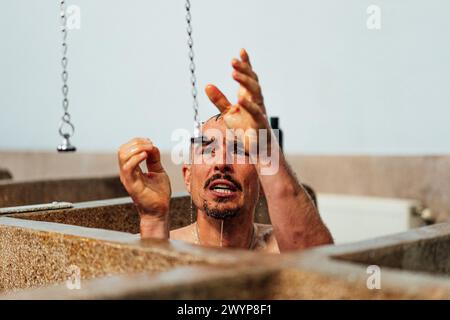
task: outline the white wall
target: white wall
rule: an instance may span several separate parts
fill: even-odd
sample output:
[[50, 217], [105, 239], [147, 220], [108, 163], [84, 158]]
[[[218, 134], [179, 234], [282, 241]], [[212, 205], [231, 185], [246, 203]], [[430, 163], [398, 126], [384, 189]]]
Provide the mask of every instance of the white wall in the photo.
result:
[[[200, 103], [202, 119], [215, 113], [214, 107], [206, 101], [202, 88], [209, 82], [217, 83], [233, 100], [238, 87], [231, 79], [230, 61], [243, 46], [251, 53], [255, 67], [260, 76], [270, 114], [280, 116], [288, 152], [317, 153], [372, 153], [379, 154], [450, 153], [450, 2], [446, 0], [345, 0], [285, 0], [273, 1], [251, 0], [192, 0], [195, 46], [201, 95]], [[69, 60], [70, 110], [77, 129], [73, 142], [82, 150], [114, 150], [129, 138], [140, 135], [150, 137], [166, 151], [174, 144], [169, 140], [172, 130], [180, 127], [191, 128], [192, 117], [186, 43], [184, 1], [172, 0], [75, 0], [67, 2], [81, 7], [81, 29], [72, 31], [69, 36]], [[61, 114], [60, 67], [60, 45], [58, 0], [1, 0], [0, 10], [0, 150], [53, 150], [60, 141], [57, 131]], [[371, 4], [380, 5], [382, 12], [382, 26], [380, 31], [368, 30], [366, 26], [366, 8]]]

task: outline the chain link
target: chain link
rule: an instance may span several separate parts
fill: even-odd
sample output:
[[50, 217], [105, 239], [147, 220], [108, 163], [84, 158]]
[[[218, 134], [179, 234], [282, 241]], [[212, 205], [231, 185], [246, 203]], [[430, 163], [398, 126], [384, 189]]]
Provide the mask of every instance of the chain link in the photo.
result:
[[64, 138], [70, 138], [74, 134], [75, 128], [71, 121], [70, 114], [68, 113], [69, 101], [68, 96], [69, 90], [68, 83], [68, 72], [67, 67], [68, 63], [67, 52], [68, 48], [66, 40], [67, 40], [67, 33], [68, 35], [67, 26], [66, 5], [65, 0], [60, 0], [60, 18], [62, 38], [62, 57], [61, 61], [62, 71], [61, 75], [62, 85], [62, 107], [64, 112], [61, 119], [61, 123], [59, 129], [59, 134]]
[[193, 101], [192, 105], [194, 113], [194, 137], [198, 137], [200, 133], [199, 109], [199, 105], [197, 95], [198, 95], [197, 86], [197, 81], [195, 73], [196, 67], [194, 61], [194, 53], [193, 46], [194, 44], [192, 35], [193, 31], [191, 21], [192, 23], [191, 6], [190, 0], [186, 0], [185, 6], [186, 10], [187, 33], [188, 37], [187, 43], [188, 45], [188, 55], [190, 63], [189, 62], [190, 76], [190, 80], [192, 88], [191, 91]]

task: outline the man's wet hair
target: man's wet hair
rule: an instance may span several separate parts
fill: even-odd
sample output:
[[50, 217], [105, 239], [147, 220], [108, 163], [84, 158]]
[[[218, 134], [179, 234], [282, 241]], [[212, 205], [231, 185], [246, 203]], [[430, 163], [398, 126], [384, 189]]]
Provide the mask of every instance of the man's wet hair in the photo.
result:
[[222, 113], [219, 113], [211, 117], [204, 122], [201, 123], [203, 124], [211, 120], [211, 119], [215, 119], [213, 120], [217, 121], [222, 117]]

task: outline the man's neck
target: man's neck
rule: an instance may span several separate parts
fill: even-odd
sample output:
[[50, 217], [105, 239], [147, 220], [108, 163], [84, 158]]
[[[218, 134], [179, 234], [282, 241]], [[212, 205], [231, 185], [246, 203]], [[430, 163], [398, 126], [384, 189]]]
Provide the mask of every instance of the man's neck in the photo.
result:
[[247, 215], [241, 214], [236, 217], [230, 218], [223, 220], [214, 218], [207, 216], [204, 212], [199, 210], [197, 215], [196, 236], [200, 245], [208, 246], [221, 247], [240, 248], [247, 249], [253, 240], [253, 215]]

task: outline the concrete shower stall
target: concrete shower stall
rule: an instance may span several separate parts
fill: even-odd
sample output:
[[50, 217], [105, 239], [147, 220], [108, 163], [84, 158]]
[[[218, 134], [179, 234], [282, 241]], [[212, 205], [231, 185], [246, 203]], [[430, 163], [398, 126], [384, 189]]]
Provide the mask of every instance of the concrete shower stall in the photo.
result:
[[[56, 201], [70, 201], [74, 207], [64, 209], [4, 214], [0, 216], [0, 297], [6, 299], [96, 299], [100, 298], [191, 299], [302, 299], [321, 298], [354, 299], [411, 299], [450, 299], [450, 223], [445, 221], [425, 222], [417, 211], [431, 206], [436, 211], [436, 202], [416, 198], [411, 201], [401, 202], [406, 221], [411, 218], [411, 226], [404, 226], [403, 232], [357, 241], [344, 241], [340, 244], [285, 254], [279, 256], [236, 250], [223, 250], [200, 247], [177, 241], [139, 240], [139, 217], [132, 202], [121, 185], [117, 176], [56, 178], [30, 181], [16, 180], [12, 169], [13, 179], [1, 180], [0, 185], [0, 207], [7, 207]], [[174, 193], [171, 202], [171, 229], [190, 224], [189, 206], [191, 200], [185, 193]], [[332, 210], [339, 187], [332, 190], [324, 188], [310, 176], [307, 180], [318, 192], [319, 210]], [[373, 265], [381, 269], [381, 289], [370, 289], [368, 282]], [[263, 200], [254, 219], [259, 222], [271, 223]], [[70, 290], [74, 276], [79, 277], [80, 290]], [[362, 205], [362, 209], [381, 210], [383, 206]], [[347, 213], [348, 194], [340, 208]], [[399, 198], [394, 194], [384, 194], [390, 198]], [[363, 203], [374, 198], [365, 196]], [[392, 222], [392, 214], [389, 210], [384, 213], [390, 216]]]

